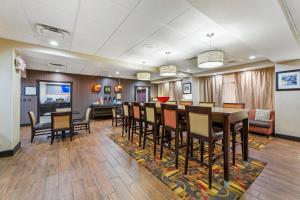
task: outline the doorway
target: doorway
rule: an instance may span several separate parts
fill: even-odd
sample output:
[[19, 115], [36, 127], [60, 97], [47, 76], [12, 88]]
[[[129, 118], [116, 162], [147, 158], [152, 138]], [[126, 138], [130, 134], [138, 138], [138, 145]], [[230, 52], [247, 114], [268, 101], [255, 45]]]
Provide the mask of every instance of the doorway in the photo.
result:
[[150, 101], [150, 87], [146, 86], [135, 86], [135, 101], [141, 103], [145, 103]]

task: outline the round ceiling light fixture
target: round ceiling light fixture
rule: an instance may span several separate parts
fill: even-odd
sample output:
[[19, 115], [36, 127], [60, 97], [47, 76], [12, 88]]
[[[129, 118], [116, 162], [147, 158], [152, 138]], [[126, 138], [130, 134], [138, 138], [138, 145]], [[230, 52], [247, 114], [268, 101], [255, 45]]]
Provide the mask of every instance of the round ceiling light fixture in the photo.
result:
[[[162, 65], [164, 66], [160, 66], [159, 69], [160, 76], [170, 77], [171, 76], [175, 76], [177, 73], [177, 66], [173, 65]], [[168, 57], [171, 53], [170, 51], [166, 51], [165, 53], [167, 57], [167, 64], [168, 62]]]
[[[224, 65], [224, 52], [220, 50], [208, 50], [210, 51], [206, 51], [199, 54], [197, 58], [197, 63], [199, 68], [215, 68]], [[207, 37], [210, 38], [210, 49], [212, 49], [212, 47], [211, 43], [212, 43], [211, 39], [214, 35], [214, 33], [209, 33], [208, 32]]]
[[151, 80], [151, 73], [147, 72], [138, 72], [137, 75], [137, 79], [139, 80], [143, 80], [147, 81]]

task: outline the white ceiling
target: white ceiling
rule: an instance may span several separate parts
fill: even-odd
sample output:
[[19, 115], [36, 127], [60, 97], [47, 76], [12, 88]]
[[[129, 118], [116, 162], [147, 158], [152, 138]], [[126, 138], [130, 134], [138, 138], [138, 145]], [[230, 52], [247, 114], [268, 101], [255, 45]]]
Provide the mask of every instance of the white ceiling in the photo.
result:
[[[56, 39], [59, 43], [58, 49], [82, 53], [95, 56], [105, 57], [126, 63], [127, 66], [110, 64], [103, 62], [92, 63], [87, 60], [81, 61], [66, 59], [56, 56], [44, 55], [34, 52], [23, 52], [25, 59], [31, 68], [36, 69], [50, 70], [47, 64], [52, 59], [67, 63], [64, 72], [88, 74], [92, 75], [99, 74], [114, 74], [117, 70], [121, 72], [121, 76], [132, 76], [139, 70], [153, 70], [153, 66], [159, 66], [168, 62], [178, 64], [179, 70], [185, 72], [188, 68], [193, 73], [201, 71], [191, 59], [201, 52], [210, 49], [210, 43], [206, 36], [207, 33], [214, 32], [215, 36], [212, 41], [213, 48], [218, 48], [224, 50], [227, 60], [235, 60], [235, 65], [266, 59], [277, 61], [299, 58], [300, 52], [300, 47], [292, 33], [278, 1], [272, 0], [200, 0], [72, 0], [2, 0], [0, 10], [0, 37], [50, 47], [49, 41]], [[48, 38], [37, 34], [34, 28], [34, 23], [41, 23], [71, 31], [71, 41], [66, 41], [56, 38]], [[300, 27], [299, 0], [286, 0], [294, 17], [295, 24]], [[248, 57], [252, 55], [258, 56], [256, 60], [249, 61]], [[167, 62], [165, 51], [172, 51]], [[141, 65], [143, 61], [147, 62]]]

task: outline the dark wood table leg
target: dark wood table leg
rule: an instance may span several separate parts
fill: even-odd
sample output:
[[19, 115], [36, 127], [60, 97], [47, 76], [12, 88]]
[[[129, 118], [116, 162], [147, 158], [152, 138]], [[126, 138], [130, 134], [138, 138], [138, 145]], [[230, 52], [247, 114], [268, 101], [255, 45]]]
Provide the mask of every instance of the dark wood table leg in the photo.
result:
[[248, 161], [248, 129], [249, 125], [248, 122], [248, 118], [247, 118], [243, 120], [243, 127], [242, 131], [243, 137], [243, 157], [244, 163], [245, 161], [247, 165]]
[[230, 115], [225, 115], [224, 118], [224, 152], [224, 186], [227, 187], [228, 187], [230, 171], [229, 164], [230, 139]]

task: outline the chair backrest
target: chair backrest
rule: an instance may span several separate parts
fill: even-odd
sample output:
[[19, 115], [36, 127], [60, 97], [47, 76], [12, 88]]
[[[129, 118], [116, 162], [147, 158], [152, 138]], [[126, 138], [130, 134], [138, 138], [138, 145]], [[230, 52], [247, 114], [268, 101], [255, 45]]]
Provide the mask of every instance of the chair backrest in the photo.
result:
[[118, 108], [114, 107], [113, 106], [112, 111], [113, 118], [116, 118], [117, 117], [117, 113], [116, 109]]
[[56, 112], [70, 112], [71, 110], [71, 108], [56, 108]]
[[212, 108], [210, 107], [189, 106], [188, 106], [186, 106], [186, 112], [187, 124], [188, 132], [194, 134], [204, 137], [209, 138], [212, 136]]
[[155, 123], [157, 122], [156, 113], [156, 103], [145, 103], [145, 113], [144, 117], [145, 115], [145, 120], [146, 122]]
[[29, 111], [28, 113], [30, 121], [31, 127], [34, 128], [36, 124], [36, 120], [35, 115], [33, 111]]
[[162, 118], [162, 122], [164, 127], [173, 129], [177, 129], [178, 127], [178, 105], [162, 104], [161, 103]]
[[130, 112], [129, 108], [130, 110], [129, 106], [129, 102], [123, 102], [123, 106], [122, 104], [123, 108], [123, 116], [125, 117], [129, 117], [129, 112]]
[[90, 115], [91, 111], [91, 108], [90, 107], [88, 108], [87, 109], [85, 113], [85, 116], [84, 117], [86, 121], [90, 122], [90, 117], [91, 113]]
[[165, 104], [169, 104], [173, 105], [177, 104], [177, 101], [168, 101], [166, 102], [165, 103]]
[[199, 102], [198, 106], [203, 107], [212, 107], [210, 108], [215, 107], [215, 102]]
[[52, 113], [51, 114], [51, 119], [52, 131], [70, 130], [72, 126], [72, 112], [54, 112]]
[[193, 105], [193, 101], [192, 101], [183, 100], [179, 102], [179, 105], [189, 105], [189, 106]]
[[141, 111], [141, 107], [140, 103], [136, 102], [134, 102], [132, 103], [133, 109], [133, 118], [136, 119], [140, 120], [142, 116]]
[[226, 108], [240, 108], [245, 109], [245, 103], [223, 103], [223, 107]]

